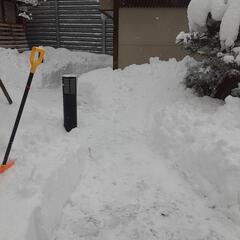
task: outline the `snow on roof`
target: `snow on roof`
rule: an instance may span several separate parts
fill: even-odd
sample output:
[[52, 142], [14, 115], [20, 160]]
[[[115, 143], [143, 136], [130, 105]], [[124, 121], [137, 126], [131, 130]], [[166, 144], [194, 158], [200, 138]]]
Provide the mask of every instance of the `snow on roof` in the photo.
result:
[[213, 18], [218, 21], [222, 21], [220, 28], [220, 38], [222, 46], [226, 48], [233, 46], [236, 40], [239, 33], [240, 21], [240, 0], [191, 0], [191, 1], [188, 7], [188, 13], [189, 27], [191, 32], [195, 31], [196, 32], [204, 32], [207, 30], [206, 26], [206, 22], [208, 14], [211, 13]]

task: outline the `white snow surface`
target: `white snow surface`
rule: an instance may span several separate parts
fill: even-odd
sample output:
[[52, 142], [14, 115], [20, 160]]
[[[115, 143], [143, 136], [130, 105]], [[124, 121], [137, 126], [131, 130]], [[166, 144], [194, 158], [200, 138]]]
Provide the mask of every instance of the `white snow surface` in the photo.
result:
[[[187, 57], [179, 63], [173, 59], [166, 61], [151, 59], [149, 64], [129, 66], [123, 70], [113, 70], [109, 67], [96, 70], [84, 74], [79, 68], [88, 64], [88, 68], [108, 66], [111, 59], [107, 56], [81, 53], [72, 53], [63, 49], [55, 50], [47, 47], [47, 59], [38, 72], [34, 81], [10, 156], [17, 159], [14, 167], [0, 176], [0, 240], [96, 240], [100, 239], [135, 240], [239, 240], [240, 232], [240, 185], [239, 143], [240, 139], [240, 99], [228, 97], [225, 102], [207, 97], [198, 98], [189, 90], [185, 89], [182, 83], [187, 67], [193, 60]], [[4, 153], [28, 73], [27, 58], [29, 53], [17, 54], [15, 51], [0, 49], [0, 74], [14, 101], [14, 105], [8, 105], [0, 90], [0, 154]], [[67, 134], [63, 128], [61, 83], [57, 76], [61, 74], [79, 74], [78, 83], [78, 127]], [[68, 65], [67, 60], [74, 63]]]
[[[61, 74], [72, 72], [79, 74], [94, 69], [111, 65], [111, 57], [107, 56], [80, 52], [71, 52], [65, 49], [55, 49], [48, 47], [46, 51], [46, 60], [39, 68], [35, 76], [27, 102], [10, 157], [17, 160], [15, 166], [8, 173], [1, 175], [0, 184], [1, 200], [0, 213], [0, 240], [29, 240], [50, 239], [53, 230], [59, 221], [62, 208], [81, 176], [87, 155], [87, 148], [82, 147], [80, 136], [75, 129], [68, 135], [63, 128], [61, 84]], [[29, 51], [21, 54], [14, 50], [0, 49], [0, 75], [14, 103], [9, 106], [0, 88], [0, 110], [1, 114], [0, 123], [0, 152], [2, 160], [4, 155], [25, 86], [29, 72]]]
[[240, 21], [240, 0], [191, 0], [191, 1], [188, 7], [188, 13], [189, 27], [190, 31], [203, 32], [207, 31], [206, 24], [207, 17], [210, 12], [213, 18], [218, 21], [222, 21], [220, 28], [220, 36], [221, 44], [223, 49], [228, 48], [234, 46], [234, 42], [235, 42], [239, 33]]

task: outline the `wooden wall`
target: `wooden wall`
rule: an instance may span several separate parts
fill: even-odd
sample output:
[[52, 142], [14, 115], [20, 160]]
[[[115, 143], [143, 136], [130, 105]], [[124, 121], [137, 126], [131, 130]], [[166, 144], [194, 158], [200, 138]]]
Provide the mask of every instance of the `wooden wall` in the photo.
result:
[[182, 59], [186, 53], [180, 47], [175, 45], [175, 38], [180, 31], [187, 31], [187, 19], [186, 8], [120, 8], [119, 13], [119, 26], [118, 49], [118, 67], [123, 68], [131, 64], [140, 64], [148, 62], [150, 57], [158, 57], [162, 60], [167, 60], [170, 58]]
[[7, 48], [15, 48], [19, 50], [20, 52], [24, 51], [28, 49], [28, 44], [26, 38], [25, 28], [23, 22], [23, 20], [20, 20], [17, 16], [16, 4], [15, 0], [0, 0], [0, 47]]

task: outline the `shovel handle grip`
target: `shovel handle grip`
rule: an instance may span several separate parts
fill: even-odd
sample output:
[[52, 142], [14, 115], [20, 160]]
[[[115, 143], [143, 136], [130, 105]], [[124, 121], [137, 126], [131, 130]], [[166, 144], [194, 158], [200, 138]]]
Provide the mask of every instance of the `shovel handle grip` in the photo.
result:
[[[29, 71], [34, 74], [37, 68], [42, 62], [44, 58], [45, 52], [46, 51], [42, 48], [38, 47], [33, 47], [31, 51], [30, 58], [31, 70]], [[38, 55], [36, 59], [36, 54], [38, 54]]]

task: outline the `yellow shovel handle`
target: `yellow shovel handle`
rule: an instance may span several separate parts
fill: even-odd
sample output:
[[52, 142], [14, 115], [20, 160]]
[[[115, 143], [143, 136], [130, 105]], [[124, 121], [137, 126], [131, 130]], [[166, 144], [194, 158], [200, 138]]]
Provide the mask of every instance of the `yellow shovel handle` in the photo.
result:
[[[43, 59], [44, 59], [45, 51], [43, 48], [37, 47], [32, 47], [32, 50], [30, 55], [31, 73], [33, 73], [34, 74], [38, 66], [42, 63]], [[36, 54], [38, 54], [38, 55], [36, 59]]]

